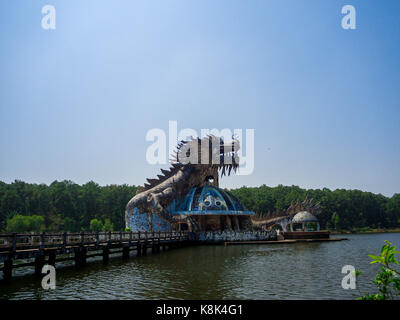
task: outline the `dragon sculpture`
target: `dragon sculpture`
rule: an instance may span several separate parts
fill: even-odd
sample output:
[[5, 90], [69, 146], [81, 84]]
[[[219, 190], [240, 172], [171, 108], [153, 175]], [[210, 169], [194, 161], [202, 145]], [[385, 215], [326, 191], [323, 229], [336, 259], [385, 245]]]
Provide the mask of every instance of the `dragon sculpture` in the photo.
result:
[[183, 220], [195, 227], [196, 224], [191, 217], [184, 217], [174, 216], [166, 209], [173, 199], [178, 199], [188, 193], [193, 187], [205, 185], [213, 185], [218, 187], [218, 174], [220, 171], [221, 175], [230, 175], [232, 171], [236, 172], [239, 166], [239, 158], [237, 152], [240, 148], [240, 144], [238, 140], [234, 138], [228, 143], [224, 142], [223, 138], [209, 135], [203, 138], [192, 138], [187, 141], [182, 140], [178, 145], [172, 156], [170, 170], [165, 170], [161, 169], [162, 175], [158, 175], [156, 179], [147, 179], [148, 183], [138, 189], [135, 196], [129, 201], [126, 207], [125, 220], [127, 226], [130, 217], [135, 209], [142, 213], [148, 213], [150, 222], [154, 213], [169, 223], [173, 224]]

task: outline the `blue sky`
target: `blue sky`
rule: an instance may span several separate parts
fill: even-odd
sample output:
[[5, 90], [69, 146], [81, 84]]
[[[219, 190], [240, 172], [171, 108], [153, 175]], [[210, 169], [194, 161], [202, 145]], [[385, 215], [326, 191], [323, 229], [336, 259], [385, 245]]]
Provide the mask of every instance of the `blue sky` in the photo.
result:
[[[178, 120], [178, 128], [255, 129], [255, 169], [252, 175], [225, 178], [220, 182], [223, 187], [270, 185], [296, 185], [306, 188], [335, 188], [358, 189], [389, 195], [400, 192], [400, 92], [399, 75], [400, 1], [360, 1], [280, 0], [272, 1], [184, 0], [109, 1], [5, 0], [0, 2], [0, 180], [10, 182], [16, 179], [37, 183], [68, 179], [80, 184], [92, 180], [102, 184], [144, 184], [146, 177], [155, 177], [161, 166], [148, 165], [145, 156], [149, 144], [145, 139], [147, 131], [153, 128], [168, 129], [168, 120]], [[344, 30], [341, 26], [341, 9], [346, 3], [356, 7], [357, 30]], [[41, 26], [42, 8], [46, 3], [56, 7], [56, 30], [43, 30]]]

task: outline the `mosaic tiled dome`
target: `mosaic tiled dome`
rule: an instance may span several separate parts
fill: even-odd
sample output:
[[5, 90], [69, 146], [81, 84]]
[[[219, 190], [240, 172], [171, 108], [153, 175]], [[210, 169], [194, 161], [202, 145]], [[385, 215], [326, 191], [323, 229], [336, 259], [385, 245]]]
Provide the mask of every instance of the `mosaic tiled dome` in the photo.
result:
[[231, 193], [229, 192], [214, 186], [203, 186], [192, 188], [182, 200], [175, 203], [174, 208], [171, 210], [172, 214], [179, 215], [183, 214], [188, 215], [213, 214], [222, 215], [251, 215], [256, 213], [246, 210], [242, 203]]

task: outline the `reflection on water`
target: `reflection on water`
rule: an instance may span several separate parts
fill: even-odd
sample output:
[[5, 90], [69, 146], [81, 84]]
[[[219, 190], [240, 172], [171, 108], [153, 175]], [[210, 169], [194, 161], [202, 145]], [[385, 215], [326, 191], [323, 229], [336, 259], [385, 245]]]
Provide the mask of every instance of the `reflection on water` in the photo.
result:
[[[70, 264], [57, 264], [57, 286], [55, 290], [46, 291], [41, 288], [41, 279], [28, 275], [13, 278], [12, 285], [0, 285], [0, 299], [353, 299], [368, 291], [375, 291], [374, 286], [370, 283], [378, 268], [376, 265], [369, 265], [370, 259], [367, 254], [377, 253], [385, 239], [400, 247], [400, 233], [384, 234], [348, 235], [349, 241], [268, 245], [212, 246], [189, 247], [141, 257], [135, 257], [127, 261], [116, 259], [104, 267], [101, 261], [90, 263], [84, 268], [77, 270]], [[342, 279], [345, 275], [341, 273], [342, 267], [348, 264], [364, 271], [357, 285], [359, 290], [344, 290], [341, 286]], [[25, 271], [15, 270], [17, 275]]]

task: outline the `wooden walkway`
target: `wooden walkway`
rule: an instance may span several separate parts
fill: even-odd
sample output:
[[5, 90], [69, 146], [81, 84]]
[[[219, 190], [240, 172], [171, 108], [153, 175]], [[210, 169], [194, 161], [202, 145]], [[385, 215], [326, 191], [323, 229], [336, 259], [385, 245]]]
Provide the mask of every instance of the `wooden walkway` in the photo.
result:
[[[136, 251], [136, 256], [147, 255], [147, 250], [151, 248], [152, 252], [159, 252], [168, 249], [182, 246], [187, 243], [189, 238], [187, 232], [82, 232], [80, 233], [52, 233], [30, 234], [0, 234], [0, 262], [3, 262], [3, 266], [0, 270], [3, 271], [3, 282], [9, 282], [12, 277], [12, 269], [30, 266], [34, 266], [36, 276], [42, 276], [41, 271], [43, 266], [47, 264], [55, 266], [56, 262], [74, 260], [77, 267], [85, 265], [87, 261], [87, 258], [101, 256], [104, 263], [108, 263], [110, 254], [121, 253], [124, 259], [130, 258], [130, 251]], [[34, 262], [20, 262], [26, 259], [34, 259]], [[69, 254], [73, 254], [72, 258]]]

